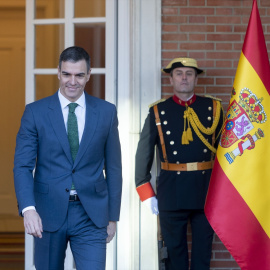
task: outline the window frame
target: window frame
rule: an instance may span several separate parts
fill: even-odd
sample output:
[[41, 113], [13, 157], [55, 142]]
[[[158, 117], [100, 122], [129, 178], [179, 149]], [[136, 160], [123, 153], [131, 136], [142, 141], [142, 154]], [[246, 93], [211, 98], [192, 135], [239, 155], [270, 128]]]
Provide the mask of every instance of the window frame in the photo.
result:
[[75, 10], [74, 3], [75, 0], [62, 0], [66, 3], [64, 9], [65, 13], [63, 18], [35, 19], [35, 0], [26, 0], [26, 66], [25, 99], [26, 104], [35, 101], [35, 95], [36, 91], [35, 86], [35, 75], [57, 75], [57, 68], [35, 68], [35, 25], [55, 25], [59, 24], [64, 25], [64, 48], [74, 45], [74, 34], [75, 24], [84, 24], [105, 23], [105, 68], [92, 68], [91, 74], [101, 74], [105, 75], [105, 99], [111, 103], [116, 104], [116, 62], [117, 52], [116, 48], [117, 40], [117, 22], [116, 18], [117, 0], [110, 1], [106, 0], [106, 17], [73, 18], [73, 15]]

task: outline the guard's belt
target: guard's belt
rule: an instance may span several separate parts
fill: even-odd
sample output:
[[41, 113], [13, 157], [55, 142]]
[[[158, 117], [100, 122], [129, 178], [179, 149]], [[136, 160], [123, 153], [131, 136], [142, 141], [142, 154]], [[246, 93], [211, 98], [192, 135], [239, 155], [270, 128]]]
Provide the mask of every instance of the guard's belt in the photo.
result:
[[211, 161], [207, 161], [209, 162], [201, 162], [185, 163], [181, 163], [177, 164], [173, 163], [169, 163], [161, 162], [161, 169], [169, 171], [194, 171], [203, 170], [212, 169], [213, 165], [213, 162]]

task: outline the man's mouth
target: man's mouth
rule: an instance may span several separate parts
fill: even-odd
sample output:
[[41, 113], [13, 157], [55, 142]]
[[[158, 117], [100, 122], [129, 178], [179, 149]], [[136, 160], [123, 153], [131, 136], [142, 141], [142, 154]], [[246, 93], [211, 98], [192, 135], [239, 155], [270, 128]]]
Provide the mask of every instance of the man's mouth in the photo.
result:
[[66, 87], [71, 91], [76, 91], [77, 87]]

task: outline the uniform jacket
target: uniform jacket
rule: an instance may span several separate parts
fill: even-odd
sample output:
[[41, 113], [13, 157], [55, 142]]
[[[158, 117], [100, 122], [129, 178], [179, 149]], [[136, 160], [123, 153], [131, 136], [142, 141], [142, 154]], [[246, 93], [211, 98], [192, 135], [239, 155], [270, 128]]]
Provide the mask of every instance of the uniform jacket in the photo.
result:
[[[107, 226], [109, 221], [117, 221], [119, 217], [122, 185], [120, 144], [118, 133], [118, 123], [116, 109], [114, 105], [85, 93], [86, 103], [86, 110], [85, 127], [76, 158], [73, 163], [59, 99], [57, 93], [52, 96], [37, 101], [26, 106], [21, 122], [21, 126], [17, 135], [14, 165], [14, 177], [15, 189], [18, 203], [19, 213], [27, 206], [35, 206], [42, 220], [44, 231], [56, 231], [63, 223], [67, 213], [70, 189], [73, 181], [82, 204], [88, 215], [98, 227]], [[105, 168], [106, 177], [104, 173]]]
[[[161, 170], [158, 180], [157, 195], [159, 211], [169, 211], [183, 209], [203, 209], [210, 179], [211, 169], [201, 171], [171, 171]], [[181, 139], [184, 128], [184, 119], [183, 117], [186, 107], [175, 102], [172, 97], [158, 104], [158, 108], [165, 144], [169, 164], [170, 163], [182, 163], [211, 161], [211, 152], [205, 145], [192, 129], [193, 140], [187, 145], [182, 145]], [[136, 156], [135, 177], [136, 187], [141, 185], [150, 181], [151, 177], [151, 170], [156, 144], [158, 148], [160, 160], [164, 162], [157, 128], [153, 108], [151, 106], [143, 128], [137, 150]], [[210, 98], [196, 96], [195, 101], [189, 106], [194, 109], [204, 127], [211, 127], [213, 122], [213, 100]], [[223, 124], [223, 115], [221, 110], [220, 120], [216, 132], [217, 136]], [[212, 143], [212, 135], [207, 135], [203, 134], [210, 144]], [[218, 139], [215, 144], [217, 147]]]

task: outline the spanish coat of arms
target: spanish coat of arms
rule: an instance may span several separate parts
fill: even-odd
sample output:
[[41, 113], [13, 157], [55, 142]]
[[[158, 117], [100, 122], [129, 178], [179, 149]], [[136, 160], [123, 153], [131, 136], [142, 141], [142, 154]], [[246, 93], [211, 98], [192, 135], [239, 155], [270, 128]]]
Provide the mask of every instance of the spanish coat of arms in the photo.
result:
[[[237, 156], [241, 156], [246, 149], [250, 150], [255, 147], [255, 142], [259, 139], [263, 138], [264, 134], [261, 128], [254, 130], [254, 123], [262, 124], [266, 122], [267, 117], [262, 104], [262, 98], [258, 99], [256, 95], [247, 88], [243, 88], [240, 92], [239, 98], [238, 102], [234, 99], [229, 106], [220, 141], [220, 145], [224, 148], [227, 148], [235, 144], [238, 146], [232, 151], [225, 154], [226, 158], [230, 164], [234, 161]], [[235, 92], [233, 88], [233, 96]]]

